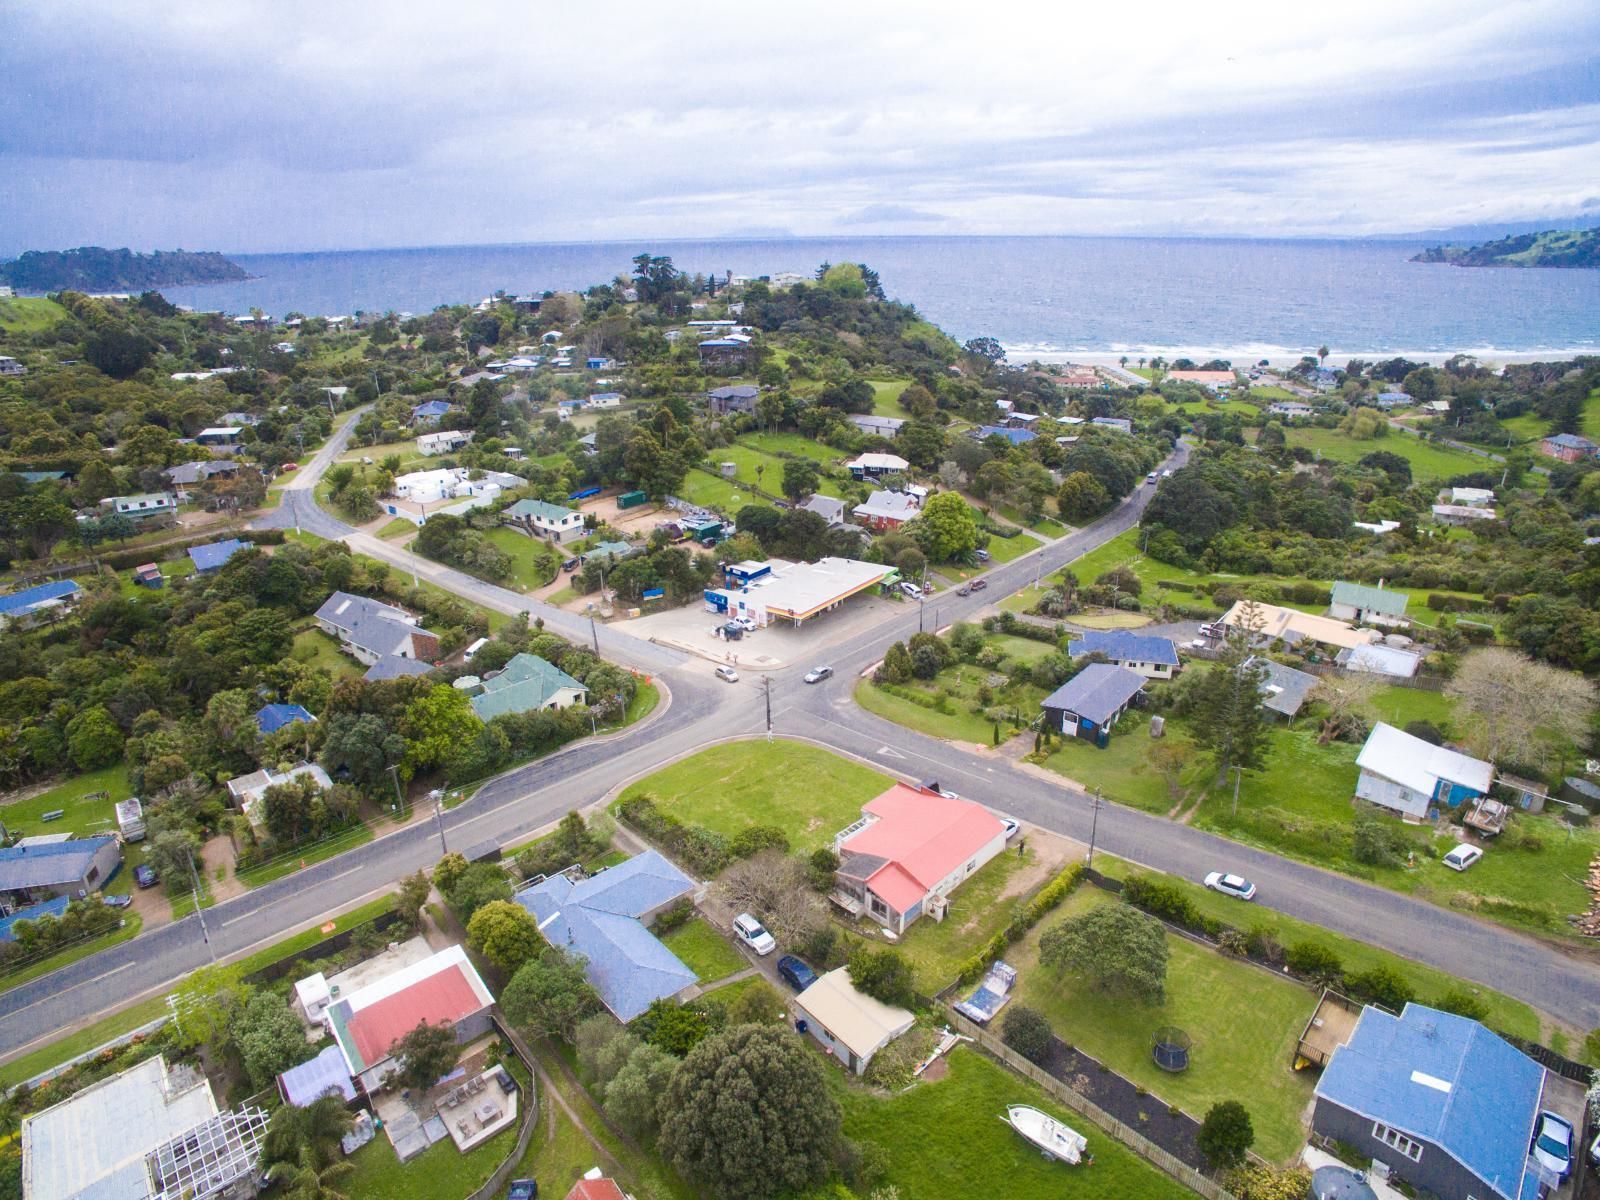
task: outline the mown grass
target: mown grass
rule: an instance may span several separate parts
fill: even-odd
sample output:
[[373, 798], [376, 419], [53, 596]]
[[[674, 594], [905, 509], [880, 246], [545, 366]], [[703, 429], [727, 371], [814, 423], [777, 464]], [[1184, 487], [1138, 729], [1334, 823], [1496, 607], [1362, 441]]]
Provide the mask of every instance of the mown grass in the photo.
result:
[[1043, 543], [1029, 533], [1021, 533], [1011, 538], [991, 536], [985, 548], [990, 555], [994, 563], [999, 564], [1010, 562], [1040, 547]]
[[1017, 874], [1034, 870], [1040, 865], [1037, 844], [1019, 854], [1014, 846], [1004, 847], [999, 854], [953, 892], [945, 919], [941, 923], [924, 915], [903, 936], [898, 947], [914, 968], [919, 993], [931, 997], [955, 981], [961, 966], [1012, 919], [1028, 887], [1013, 891]]
[[1366, 440], [1353, 439], [1334, 429], [1296, 427], [1285, 430], [1289, 447], [1303, 446], [1332, 461], [1352, 463], [1375, 451], [1388, 451], [1406, 459], [1411, 465], [1414, 479], [1418, 482], [1442, 480], [1453, 476], [1490, 470], [1496, 465], [1481, 456], [1424, 441], [1419, 437], [1394, 431], [1384, 437]]
[[346, 677], [358, 677], [364, 674], [366, 668], [344, 653], [335, 639], [317, 627], [310, 627], [295, 634], [291, 654], [292, 658], [311, 667], [324, 669], [336, 680]]
[[870, 381], [874, 392], [874, 415], [903, 418], [910, 416], [900, 405], [899, 399], [909, 385], [909, 381]]
[[532, 538], [506, 527], [498, 527], [487, 532], [485, 536], [490, 543], [507, 554], [511, 558], [512, 570], [509, 579], [504, 581], [523, 591], [531, 591], [552, 582], [559, 572], [562, 557], [549, 543]]
[[[0, 819], [8, 833], [21, 836], [68, 832], [81, 837], [116, 833], [115, 803], [133, 795], [126, 765], [119, 764], [75, 777], [27, 799], [7, 801], [0, 805]], [[63, 816], [49, 822], [41, 820], [44, 812], [63, 811]], [[108, 793], [104, 799], [87, 799], [96, 792]]]
[[696, 917], [661, 937], [662, 943], [696, 974], [702, 983], [711, 983], [725, 978], [745, 968], [746, 962], [721, 934], [702, 918]]

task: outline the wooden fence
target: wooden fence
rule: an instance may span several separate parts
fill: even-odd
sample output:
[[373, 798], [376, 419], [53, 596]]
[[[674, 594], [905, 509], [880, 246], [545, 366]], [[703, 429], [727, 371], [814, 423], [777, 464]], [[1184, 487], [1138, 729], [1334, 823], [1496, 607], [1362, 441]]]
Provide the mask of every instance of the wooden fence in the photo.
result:
[[526, 1154], [537, 1123], [539, 1104], [537, 1093], [537, 1073], [531, 1050], [496, 1008], [491, 1011], [491, 1019], [496, 1029], [528, 1070], [529, 1082], [525, 1094], [521, 1099], [520, 1125], [515, 1145], [510, 1153], [497, 1168], [488, 1181], [468, 1196], [465, 1200], [495, 1200], [504, 1193], [514, 1173]]
[[1055, 1099], [1082, 1116], [1189, 1189], [1210, 1200], [1236, 1200], [1233, 1196], [1213, 1180], [1155, 1144], [1138, 1130], [1127, 1125], [1054, 1076], [1009, 1048], [995, 1035], [972, 1022], [952, 1009], [947, 1013], [955, 1031], [973, 1039], [979, 1047], [1015, 1072], [1033, 1081]]

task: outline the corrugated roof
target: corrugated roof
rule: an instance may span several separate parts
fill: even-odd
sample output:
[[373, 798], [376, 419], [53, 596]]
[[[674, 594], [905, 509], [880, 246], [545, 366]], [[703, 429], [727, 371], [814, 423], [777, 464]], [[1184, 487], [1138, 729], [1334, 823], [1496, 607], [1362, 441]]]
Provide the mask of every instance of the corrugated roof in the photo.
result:
[[541, 500], [522, 499], [504, 510], [504, 514], [514, 519], [527, 519], [542, 518], [550, 522], [558, 523], [578, 514], [573, 510]]
[[255, 713], [255, 720], [262, 734], [271, 734], [288, 725], [299, 722], [314, 723], [316, 719], [304, 706], [295, 704], [271, 703], [264, 706]]
[[0, 597], [0, 615], [13, 615], [25, 613], [35, 608], [72, 595], [80, 591], [78, 586], [73, 580], [62, 580], [34, 586]]
[[1132, 670], [1108, 663], [1091, 663], [1042, 702], [1042, 707], [1073, 712], [1097, 725], [1103, 724], [1144, 687], [1145, 679]]
[[422, 1022], [453, 1024], [490, 1006], [494, 1000], [460, 945], [454, 945], [357, 990], [328, 1009], [339, 1045], [353, 1074], [359, 1074], [387, 1058], [394, 1043]]
[[1030, 430], [986, 425], [981, 427], [976, 431], [975, 435], [980, 441], [990, 436], [999, 436], [1009, 441], [1014, 445], [1026, 443], [1036, 438], [1037, 434]]
[[1264, 696], [1263, 705], [1270, 710], [1291, 717], [1295, 716], [1318, 681], [1316, 676], [1283, 665], [1264, 657], [1252, 656], [1244, 663], [1248, 667], [1264, 668], [1265, 674], [1261, 689]]
[[58, 918], [65, 913], [70, 902], [69, 897], [60, 896], [26, 907], [0, 919], [0, 941], [16, 941], [15, 924], [24, 921], [34, 921], [46, 916]]
[[1178, 666], [1180, 662], [1172, 639], [1151, 635], [1140, 635], [1127, 630], [1089, 630], [1068, 644], [1068, 656], [1075, 657], [1100, 652], [1113, 661], [1147, 662], [1158, 665]]
[[[1343, 648], [1371, 643], [1375, 635], [1372, 631], [1354, 629], [1343, 621], [1270, 604], [1256, 603], [1254, 607], [1261, 622], [1258, 635], [1266, 640], [1281, 639], [1291, 642], [1302, 639]], [[1231, 628], [1241, 628], [1247, 601], [1239, 601], [1232, 606], [1220, 622]]]
[[428, 664], [412, 659], [388, 655], [379, 659], [365, 672], [363, 679], [367, 681], [386, 680], [428, 674], [433, 668]]
[[1522, 1193], [1533, 1129], [1543, 1089], [1544, 1069], [1476, 1021], [1410, 1002], [1398, 1018], [1373, 1007], [1365, 1008], [1348, 1043], [1336, 1049], [1316, 1087], [1316, 1096], [1442, 1149], [1508, 1200], [1515, 1200]]
[[379, 616], [403, 622], [408, 618], [408, 614], [396, 607], [370, 598], [337, 590], [316, 612], [315, 618], [342, 628], [351, 628], [362, 618]]
[[233, 538], [214, 543], [189, 549], [188, 553], [197, 571], [204, 572], [218, 569], [225, 564], [237, 553], [252, 548], [252, 543]]
[[116, 840], [110, 836], [102, 835], [83, 839], [71, 839], [54, 843], [22, 845], [0, 848], [0, 891], [8, 891], [79, 883], [95, 857], [106, 846]]
[[1404, 616], [1409, 597], [1404, 593], [1343, 581], [1334, 583], [1331, 592], [1332, 602], [1371, 612], [1375, 612], [1398, 616]]
[[1441, 779], [1468, 787], [1481, 794], [1487, 794], [1491, 785], [1494, 765], [1441, 746], [1435, 746], [1390, 725], [1381, 722], [1375, 725], [1357, 757], [1358, 767], [1403, 785], [1413, 791], [1431, 796]]
[[350, 1071], [342, 1053], [336, 1044], [324, 1048], [317, 1056], [278, 1075], [280, 1092], [287, 1102], [298, 1107], [306, 1107], [330, 1091], [337, 1092], [347, 1103], [356, 1100], [356, 1092]]
[[1004, 836], [1001, 821], [976, 803], [898, 784], [863, 806], [863, 812], [877, 818], [840, 844], [841, 854], [870, 854], [887, 860], [887, 865], [870, 878], [869, 886], [902, 913], [996, 838]]
[[859, 517], [908, 520], [918, 515], [920, 510], [915, 498], [907, 494], [887, 491], [875, 491], [863, 502], [856, 505], [852, 510], [852, 514]]
[[519, 653], [513, 657], [499, 673], [482, 681], [483, 692], [471, 698], [472, 707], [481, 720], [487, 722], [497, 716], [541, 709], [562, 690], [571, 689], [587, 694], [582, 683], [542, 658], [528, 653]]
[[855, 989], [850, 982], [847, 968], [841, 967], [823, 975], [795, 999], [796, 1006], [812, 1020], [823, 1027], [834, 1041], [842, 1043], [859, 1057], [867, 1058], [890, 1041], [909, 1030], [914, 1021], [913, 1013], [886, 1004]]

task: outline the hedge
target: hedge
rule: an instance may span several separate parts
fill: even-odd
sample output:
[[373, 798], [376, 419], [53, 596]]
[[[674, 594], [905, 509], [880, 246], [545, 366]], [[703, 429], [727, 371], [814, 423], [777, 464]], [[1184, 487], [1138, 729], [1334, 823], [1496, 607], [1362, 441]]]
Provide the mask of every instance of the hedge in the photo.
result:
[[1074, 864], [1063, 871], [1039, 891], [1002, 931], [996, 934], [962, 964], [958, 972], [957, 983], [970, 983], [985, 974], [992, 963], [1001, 958], [1008, 946], [1022, 939], [1030, 929], [1061, 903], [1081, 882], [1084, 870], [1083, 864]]
[[684, 823], [668, 813], [662, 812], [651, 797], [639, 796], [621, 803], [617, 810], [619, 816], [648, 838], [681, 859], [697, 872], [707, 877], [716, 875], [735, 861], [753, 856], [766, 848], [774, 848], [787, 852], [789, 845], [784, 830], [775, 826], [754, 826], [741, 831], [731, 839], [704, 827]]

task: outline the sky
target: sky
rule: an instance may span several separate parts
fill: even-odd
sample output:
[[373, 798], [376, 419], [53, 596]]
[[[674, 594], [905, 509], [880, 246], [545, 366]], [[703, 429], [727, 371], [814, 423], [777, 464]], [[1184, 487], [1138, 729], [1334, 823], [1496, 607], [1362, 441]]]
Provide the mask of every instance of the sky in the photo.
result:
[[1349, 236], [1592, 214], [1600, 222], [1600, 5], [1591, 0], [1344, 0], [1333, 6], [1244, 1], [948, 4], [935, 0], [725, 6], [603, 0], [587, 3], [236, 0], [2, 0], [0, 29], [0, 255], [87, 244], [248, 252], [517, 242], [847, 234]]

